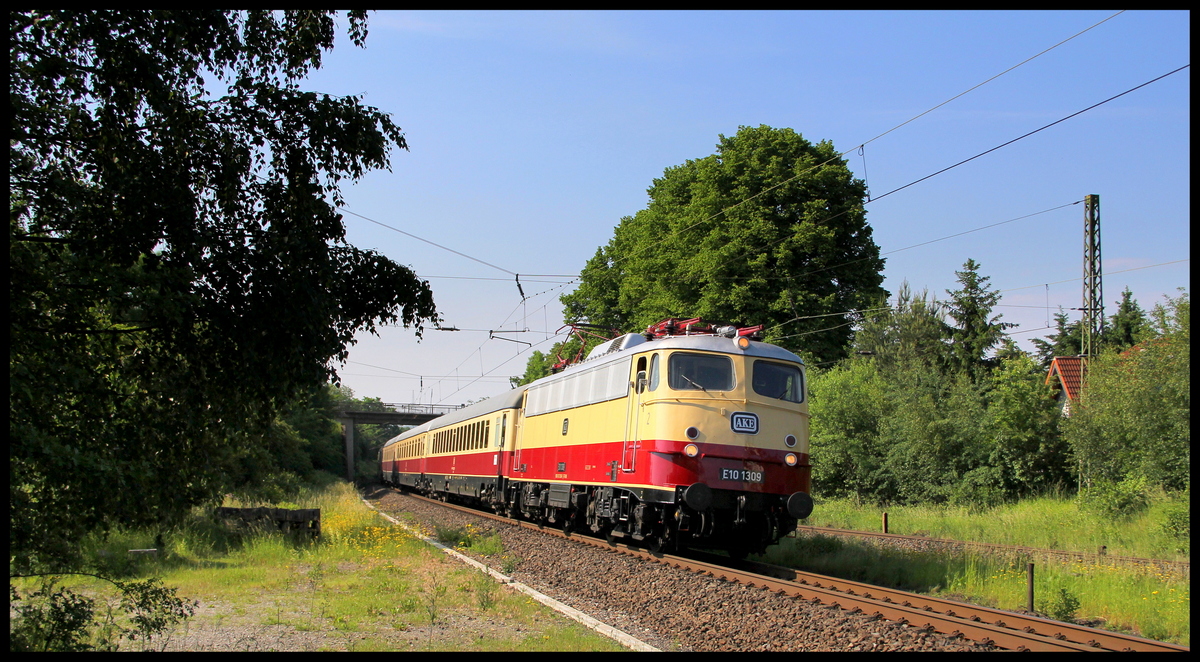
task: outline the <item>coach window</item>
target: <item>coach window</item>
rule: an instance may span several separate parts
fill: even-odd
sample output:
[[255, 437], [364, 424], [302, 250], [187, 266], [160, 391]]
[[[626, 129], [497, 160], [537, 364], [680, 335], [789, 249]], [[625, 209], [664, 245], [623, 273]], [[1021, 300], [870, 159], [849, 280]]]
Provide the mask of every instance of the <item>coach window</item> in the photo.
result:
[[658, 387], [660, 379], [660, 374], [659, 355], [656, 353], [652, 355], [650, 364], [649, 379], [649, 383], [648, 390], [653, 391]]
[[677, 390], [728, 391], [734, 388], [733, 362], [726, 356], [678, 352], [671, 355], [668, 361], [668, 383], [671, 389]]

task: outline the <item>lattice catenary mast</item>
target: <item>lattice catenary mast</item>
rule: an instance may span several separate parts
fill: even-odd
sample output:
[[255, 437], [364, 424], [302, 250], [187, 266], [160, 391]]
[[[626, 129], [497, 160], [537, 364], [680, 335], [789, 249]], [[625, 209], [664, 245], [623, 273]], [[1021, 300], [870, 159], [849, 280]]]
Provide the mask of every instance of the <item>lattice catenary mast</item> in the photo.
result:
[[1099, 203], [1099, 195], [1086, 195], [1085, 200], [1083, 302], [1083, 317], [1081, 325], [1082, 337], [1082, 345], [1081, 354], [1086, 357], [1092, 357], [1098, 349], [1098, 339], [1104, 321], [1101, 257]]

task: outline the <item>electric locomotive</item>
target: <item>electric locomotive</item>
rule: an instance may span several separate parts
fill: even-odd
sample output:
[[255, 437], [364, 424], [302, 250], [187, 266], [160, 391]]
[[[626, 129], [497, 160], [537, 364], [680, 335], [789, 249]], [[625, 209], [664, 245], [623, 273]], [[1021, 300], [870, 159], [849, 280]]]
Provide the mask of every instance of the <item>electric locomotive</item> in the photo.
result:
[[689, 546], [722, 549], [736, 555], [765, 550], [811, 513], [808, 415], [802, 360], [788, 350], [752, 339], [759, 328], [713, 327], [697, 320], [668, 320], [649, 328], [645, 334], [627, 334], [595, 347], [585, 360], [521, 388], [442, 417], [390, 440], [382, 452], [384, 482], [478, 503], [508, 515], [607, 536], [610, 541], [623, 538], [657, 549]]

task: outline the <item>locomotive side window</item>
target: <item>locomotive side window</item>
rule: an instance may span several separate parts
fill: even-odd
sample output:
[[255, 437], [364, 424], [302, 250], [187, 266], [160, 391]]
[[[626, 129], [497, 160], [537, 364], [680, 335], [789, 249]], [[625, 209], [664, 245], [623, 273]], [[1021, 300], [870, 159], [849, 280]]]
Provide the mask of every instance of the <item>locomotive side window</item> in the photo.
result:
[[802, 374], [796, 366], [763, 361], [755, 361], [753, 368], [752, 386], [755, 393], [775, 399], [779, 399], [796, 403], [802, 402], [804, 394]]
[[661, 370], [659, 363], [659, 356], [657, 353], [652, 355], [650, 366], [649, 383], [648, 390], [653, 391], [659, 386]]
[[675, 390], [729, 391], [734, 388], [733, 362], [727, 357], [722, 356], [679, 352], [671, 355], [668, 361], [668, 385]]

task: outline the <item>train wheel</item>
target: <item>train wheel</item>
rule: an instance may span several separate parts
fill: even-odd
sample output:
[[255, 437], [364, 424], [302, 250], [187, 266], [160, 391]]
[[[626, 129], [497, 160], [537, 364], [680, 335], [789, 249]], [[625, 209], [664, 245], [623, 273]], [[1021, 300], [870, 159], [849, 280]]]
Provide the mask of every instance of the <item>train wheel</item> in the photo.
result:
[[661, 554], [665, 546], [665, 541], [659, 536], [653, 536], [649, 541], [648, 550], [653, 554]]

